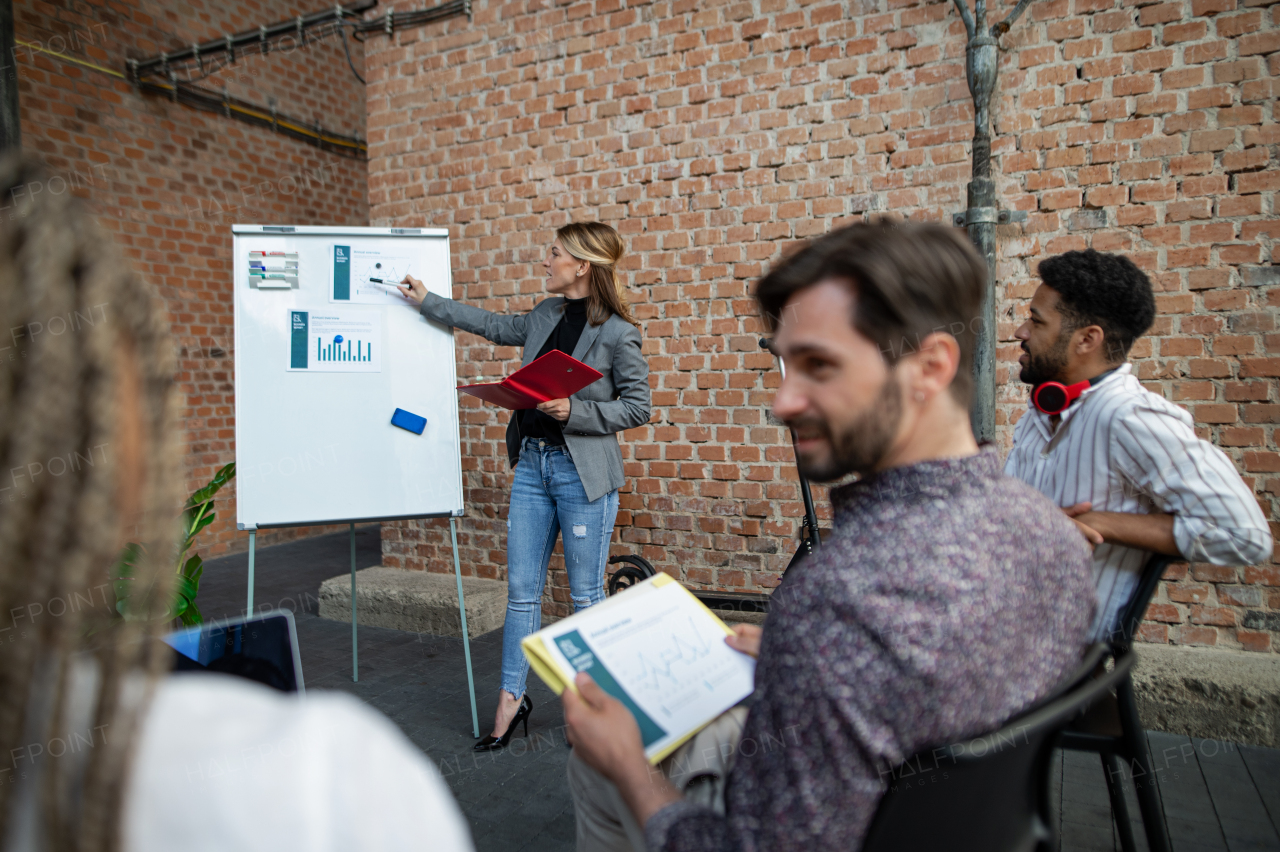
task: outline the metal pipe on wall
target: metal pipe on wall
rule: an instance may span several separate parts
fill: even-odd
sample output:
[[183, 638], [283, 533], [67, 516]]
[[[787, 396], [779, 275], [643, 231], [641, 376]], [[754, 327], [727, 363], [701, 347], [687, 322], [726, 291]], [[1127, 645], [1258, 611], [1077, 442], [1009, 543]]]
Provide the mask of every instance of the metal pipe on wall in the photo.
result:
[[975, 110], [972, 149], [972, 175], [967, 187], [967, 211], [954, 217], [955, 225], [967, 228], [970, 238], [987, 261], [988, 275], [974, 360], [974, 393], [971, 408], [971, 423], [977, 441], [992, 441], [995, 437], [996, 369], [996, 225], [1026, 218], [1025, 212], [998, 211], [995, 184], [991, 169], [991, 107], [998, 76], [998, 36], [1005, 33], [1031, 0], [1021, 0], [1008, 17], [986, 30], [986, 0], [976, 0], [972, 15], [965, 0], [952, 0], [965, 25], [968, 40], [966, 50], [966, 75]]
[[15, 53], [15, 41], [13, 7], [11, 0], [0, 0], [0, 48], [3, 52], [4, 60], [3, 73], [0, 77], [0, 150], [20, 147], [20, 129], [18, 87]]

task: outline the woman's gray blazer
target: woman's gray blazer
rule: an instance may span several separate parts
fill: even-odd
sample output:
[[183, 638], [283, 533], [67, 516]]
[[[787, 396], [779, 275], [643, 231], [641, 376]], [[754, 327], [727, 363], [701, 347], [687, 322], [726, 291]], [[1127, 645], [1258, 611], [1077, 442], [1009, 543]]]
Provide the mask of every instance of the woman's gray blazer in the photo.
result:
[[[597, 326], [587, 323], [571, 356], [602, 372], [602, 378], [571, 396], [570, 418], [562, 424], [564, 438], [589, 500], [593, 501], [624, 485], [624, 471], [616, 433], [648, 422], [650, 414], [650, 388], [648, 382], [648, 365], [641, 351], [642, 338], [638, 329], [619, 316], [612, 314], [606, 322]], [[534, 360], [563, 315], [563, 297], [547, 298], [526, 314], [511, 315], [499, 314], [427, 292], [420, 313], [429, 320], [477, 334], [501, 346], [524, 346], [522, 367]], [[518, 415], [513, 414], [506, 433], [507, 454], [513, 468], [519, 459], [521, 439]]]

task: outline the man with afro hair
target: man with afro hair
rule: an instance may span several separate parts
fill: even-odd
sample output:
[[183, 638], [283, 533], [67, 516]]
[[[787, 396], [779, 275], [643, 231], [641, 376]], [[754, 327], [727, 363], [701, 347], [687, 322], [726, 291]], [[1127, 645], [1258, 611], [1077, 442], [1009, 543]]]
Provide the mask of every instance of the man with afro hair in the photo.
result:
[[1042, 283], [1032, 297], [1028, 319], [1014, 332], [1022, 347], [1020, 380], [1033, 386], [1027, 412], [1018, 420], [1005, 472], [1039, 489], [1065, 510], [1094, 548], [1094, 576], [1098, 602], [1092, 638], [1105, 639], [1117, 629], [1119, 617], [1135, 590], [1142, 569], [1153, 553], [1220, 565], [1254, 564], [1269, 559], [1274, 543], [1255, 496], [1223, 452], [1194, 434], [1192, 419], [1184, 409], [1145, 389], [1126, 360], [1132, 344], [1154, 323], [1155, 305], [1149, 278], [1126, 257], [1086, 249], [1048, 258], [1038, 266]]

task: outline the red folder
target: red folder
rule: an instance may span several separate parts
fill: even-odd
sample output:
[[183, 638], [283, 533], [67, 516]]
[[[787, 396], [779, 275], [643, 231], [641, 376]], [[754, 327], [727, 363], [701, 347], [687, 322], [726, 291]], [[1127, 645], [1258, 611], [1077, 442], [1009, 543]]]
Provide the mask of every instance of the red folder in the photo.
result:
[[603, 376], [599, 371], [558, 350], [552, 350], [498, 383], [488, 383], [459, 386], [459, 390], [508, 409], [517, 410], [536, 408], [539, 403], [554, 399], [567, 398]]

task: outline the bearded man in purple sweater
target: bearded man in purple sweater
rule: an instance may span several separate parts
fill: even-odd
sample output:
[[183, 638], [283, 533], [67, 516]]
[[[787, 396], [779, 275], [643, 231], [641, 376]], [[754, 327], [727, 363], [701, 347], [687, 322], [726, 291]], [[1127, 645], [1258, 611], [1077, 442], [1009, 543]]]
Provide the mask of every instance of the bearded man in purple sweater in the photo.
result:
[[[573, 754], [569, 767], [581, 852], [652, 850], [687, 852], [858, 850], [865, 836], [892, 767], [919, 750], [990, 731], [1043, 698], [1079, 662], [1094, 609], [1089, 549], [1071, 521], [1041, 493], [1003, 474], [997, 450], [976, 444], [969, 422], [973, 356], [986, 278], [985, 263], [960, 231], [936, 225], [852, 225], [829, 234], [785, 261], [760, 283], [756, 295], [787, 370], [772, 409], [794, 432], [798, 464], [809, 477], [826, 482], [858, 473], [858, 480], [831, 491], [835, 527], [818, 552], [790, 572], [775, 592], [764, 629], [741, 627], [729, 644], [758, 658], [754, 695], [746, 710], [735, 708], [651, 772], [631, 713], [584, 675], [562, 696]], [[713, 771], [727, 776], [719, 794], [708, 797], [686, 768], [700, 754], [727, 756]]]

